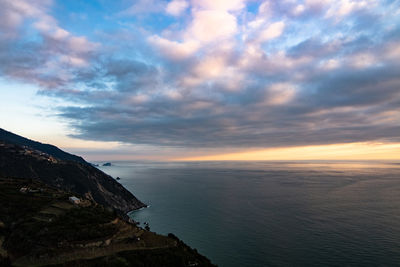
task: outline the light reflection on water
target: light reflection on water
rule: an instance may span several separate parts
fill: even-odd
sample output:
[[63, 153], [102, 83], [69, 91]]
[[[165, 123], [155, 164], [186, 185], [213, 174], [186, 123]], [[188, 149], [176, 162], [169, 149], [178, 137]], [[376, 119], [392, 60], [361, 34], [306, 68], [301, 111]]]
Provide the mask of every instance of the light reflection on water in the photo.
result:
[[221, 266], [336, 266], [351, 265], [356, 266], [397, 265], [400, 261], [400, 164], [393, 162], [335, 162], [313, 161], [306, 162], [115, 162], [113, 167], [99, 167], [108, 174], [121, 177], [120, 182], [151, 207], [131, 214], [135, 220], [149, 222], [152, 230], [164, 234], [172, 232]]

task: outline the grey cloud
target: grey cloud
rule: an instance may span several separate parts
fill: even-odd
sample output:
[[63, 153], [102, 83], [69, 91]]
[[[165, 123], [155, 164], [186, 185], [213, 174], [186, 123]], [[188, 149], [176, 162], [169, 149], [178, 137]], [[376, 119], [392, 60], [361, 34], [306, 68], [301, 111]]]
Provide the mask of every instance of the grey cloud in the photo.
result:
[[299, 57], [305, 55], [314, 56], [312, 57], [323, 56], [328, 56], [334, 54], [340, 48], [338, 44], [332, 44], [328, 42], [322, 43], [319, 39], [314, 37], [301, 42], [295, 46], [290, 48], [290, 50], [288, 50], [288, 55], [295, 57]]
[[[364, 81], [360, 78], [343, 77], [339, 76], [335, 79], [337, 86], [320, 88], [317, 95], [310, 96], [310, 101], [300, 97], [290, 104], [277, 107], [270, 107], [258, 106], [256, 98], [251, 99], [252, 89], [248, 89], [245, 93], [231, 96], [214, 103], [205, 109], [193, 110], [190, 106], [196, 100], [187, 98], [182, 101], [173, 101], [166, 99], [156, 99], [139, 107], [127, 107], [118, 102], [111, 106], [103, 106], [99, 105], [91, 108], [66, 108], [60, 116], [73, 120], [74, 127], [80, 131], [79, 138], [111, 141], [116, 140], [131, 143], [170, 146], [202, 147], [231, 146], [237, 147], [248, 146], [263, 146], [267, 147], [312, 144], [321, 144], [347, 142], [380, 140], [399, 141], [398, 131], [400, 127], [389, 122], [381, 123], [371, 120], [378, 112], [372, 110], [381, 107], [381, 112], [396, 110], [396, 105], [389, 104], [395, 99], [399, 102], [399, 96], [394, 93], [399, 88], [396, 84], [386, 90], [390, 93], [380, 92], [379, 79], [371, 79]], [[347, 112], [334, 110], [343, 107], [353, 107], [354, 110]], [[376, 87], [363, 91], [364, 85], [370, 83]], [[337, 93], [342, 93], [340, 101], [334, 98]], [[388, 75], [382, 79], [391, 80]], [[213, 109], [221, 111], [213, 113]]]
[[46, 60], [46, 56], [39, 45], [35, 43], [27, 42], [11, 42], [7, 40], [0, 40], [0, 72], [3, 75], [9, 76], [25, 81], [29, 82], [33, 81], [44, 84], [47, 82], [45, 77], [40, 77], [39, 68], [45, 64]]
[[[71, 121], [72, 125], [81, 133], [74, 137], [93, 140], [118, 141], [141, 144], [148, 144], [165, 146], [192, 147], [262, 146], [267, 147], [312, 144], [321, 144], [378, 140], [399, 141], [399, 126], [394, 122], [381, 122], [372, 120], [385, 112], [398, 110], [400, 81], [399, 70], [391, 65], [378, 68], [369, 68], [361, 70], [345, 69], [321, 73], [312, 73], [312, 77], [300, 84], [300, 90], [292, 102], [279, 106], [263, 105], [261, 100], [265, 97], [265, 85], [272, 82], [268, 79], [254, 77], [259, 80], [249, 84], [239, 92], [221, 92], [217, 86], [202, 89], [218, 92], [211, 97], [188, 94], [182, 99], [173, 99], [155, 94], [146, 102], [135, 104], [126, 104], [123, 99], [135, 93], [122, 87], [130, 85], [122, 83], [116, 96], [97, 99], [94, 93], [87, 95], [87, 102], [93, 105], [88, 108], [71, 107], [63, 109], [60, 116]], [[133, 62], [125, 63], [117, 70], [105, 71], [108, 75], [115, 76], [130, 74], [135, 77], [143, 75], [147, 76], [152, 67]], [[153, 80], [159, 80], [161, 85], [173, 86], [173, 81], [168, 81], [158, 72], [151, 72]], [[347, 112], [339, 109], [352, 107], [352, 110]], [[204, 106], [195, 107], [200, 100]], [[153, 83], [145, 79], [149, 84]]]
[[[79, 97], [67, 92], [55, 92], [55, 96], [72, 99], [78, 99], [91, 107], [67, 107], [60, 110], [60, 117], [69, 121], [71, 126], [79, 132], [74, 137], [92, 140], [117, 141], [129, 143], [181, 147], [270, 147], [312, 144], [330, 144], [334, 143], [382, 140], [395, 142], [399, 140], [397, 120], [379, 122], [379, 115], [389, 118], [385, 113], [398, 110], [400, 98], [399, 68], [394, 65], [387, 65], [359, 70], [346, 67], [327, 72], [320, 72], [313, 69], [312, 63], [306, 71], [308, 77], [298, 84], [299, 90], [291, 102], [278, 106], [269, 106], [262, 103], [266, 95], [265, 86], [275, 82], [290, 81], [291, 71], [280, 70], [281, 74], [274, 79], [272, 75], [253, 75], [240, 91], [236, 92], [221, 91], [217, 84], [210, 84], [205, 87], [198, 87], [194, 93], [189, 91], [181, 98], [173, 99], [161, 94], [163, 87], [175, 88], [178, 83], [169, 77], [177, 77], [176, 69], [167, 65], [163, 66], [163, 73], [150, 64], [134, 60], [117, 61], [109, 59], [98, 62], [91, 71], [87, 70], [77, 75], [79, 82], [90, 84], [112, 79], [118, 82], [111, 93], [100, 86], [96, 86], [96, 90], [82, 92]], [[137, 91], [131, 88], [138, 88], [145, 93], [149, 93], [150, 98], [143, 102], [135, 103], [127, 102], [126, 99], [136, 95]], [[313, 40], [305, 46], [322, 46], [320, 41]], [[349, 50], [363, 39], [359, 39], [348, 45]], [[314, 49], [295, 47], [312, 54]], [[326, 54], [318, 52], [318, 57], [330, 56], [329, 49]], [[134, 86], [135, 80], [143, 82], [138, 87]], [[373, 52], [380, 53], [382, 48], [374, 48]], [[293, 69], [294, 72], [305, 71], [301, 69]]]
[[112, 61], [107, 63], [105, 76], [113, 77], [117, 85], [116, 89], [119, 91], [123, 91], [127, 90], [131, 91], [144, 90], [150, 90], [149, 86], [150, 87], [157, 86], [157, 81], [158, 73], [157, 69], [153, 66], [148, 65], [141, 62], [136, 61], [120, 60]]
[[400, 72], [398, 68], [374, 68], [361, 71], [356, 71], [348, 69], [341, 70], [335, 73], [326, 73], [317, 77], [310, 83], [310, 87], [316, 89], [311, 92], [304, 92], [303, 98], [312, 99], [313, 106], [321, 106], [321, 105], [334, 107], [345, 106], [355, 106], [378, 105], [398, 97], [400, 85]]

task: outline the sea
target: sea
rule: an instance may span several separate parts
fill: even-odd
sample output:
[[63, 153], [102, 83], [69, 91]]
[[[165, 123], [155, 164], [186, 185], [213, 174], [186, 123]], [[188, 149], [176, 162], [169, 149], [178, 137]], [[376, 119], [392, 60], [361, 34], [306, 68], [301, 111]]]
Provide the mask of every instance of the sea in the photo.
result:
[[150, 207], [128, 214], [135, 220], [141, 223], [148, 222], [152, 231], [163, 234], [173, 233], [190, 246], [196, 249], [216, 264], [223, 267], [292, 266], [400, 266], [400, 161], [365, 161], [341, 161], [237, 162], [112, 162], [112, 166], [98, 168], [115, 178], [120, 177], [119, 182]]

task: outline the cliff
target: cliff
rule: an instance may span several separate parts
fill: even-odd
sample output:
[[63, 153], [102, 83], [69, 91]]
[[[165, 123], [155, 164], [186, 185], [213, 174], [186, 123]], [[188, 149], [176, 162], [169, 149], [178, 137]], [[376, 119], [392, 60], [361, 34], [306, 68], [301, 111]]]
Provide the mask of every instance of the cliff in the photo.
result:
[[19, 178], [15, 179], [0, 177], [0, 266], [69, 266], [73, 267], [86, 266], [169, 266], [173, 267], [196, 266], [214, 266], [207, 258], [201, 255], [171, 234], [166, 237], [146, 230], [124, 220], [114, 212], [93, 201], [82, 199], [77, 203], [73, 203], [68, 199], [73, 195], [62, 190], [51, 187], [37, 180]]
[[115, 209], [120, 213], [124, 213], [146, 206], [114, 179], [110, 176], [89, 164], [80, 157], [69, 154], [51, 145], [46, 145], [21, 137], [3, 130], [0, 130], [0, 176], [4, 177], [17, 178], [36, 179], [41, 181], [48, 185], [76, 194], [87, 199], [91, 199], [100, 204]]

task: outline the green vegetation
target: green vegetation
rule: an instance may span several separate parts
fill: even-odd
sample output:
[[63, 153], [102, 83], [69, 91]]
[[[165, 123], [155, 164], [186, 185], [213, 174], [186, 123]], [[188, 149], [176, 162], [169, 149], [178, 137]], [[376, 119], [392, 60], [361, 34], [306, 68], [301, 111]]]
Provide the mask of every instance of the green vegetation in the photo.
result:
[[174, 236], [162, 236], [138, 227], [134, 224], [128, 223], [115, 212], [96, 203], [84, 200], [79, 204], [73, 204], [68, 200], [71, 194], [48, 186], [36, 180], [0, 178], [0, 266], [128, 266], [213, 266], [208, 259], [202, 256]]

